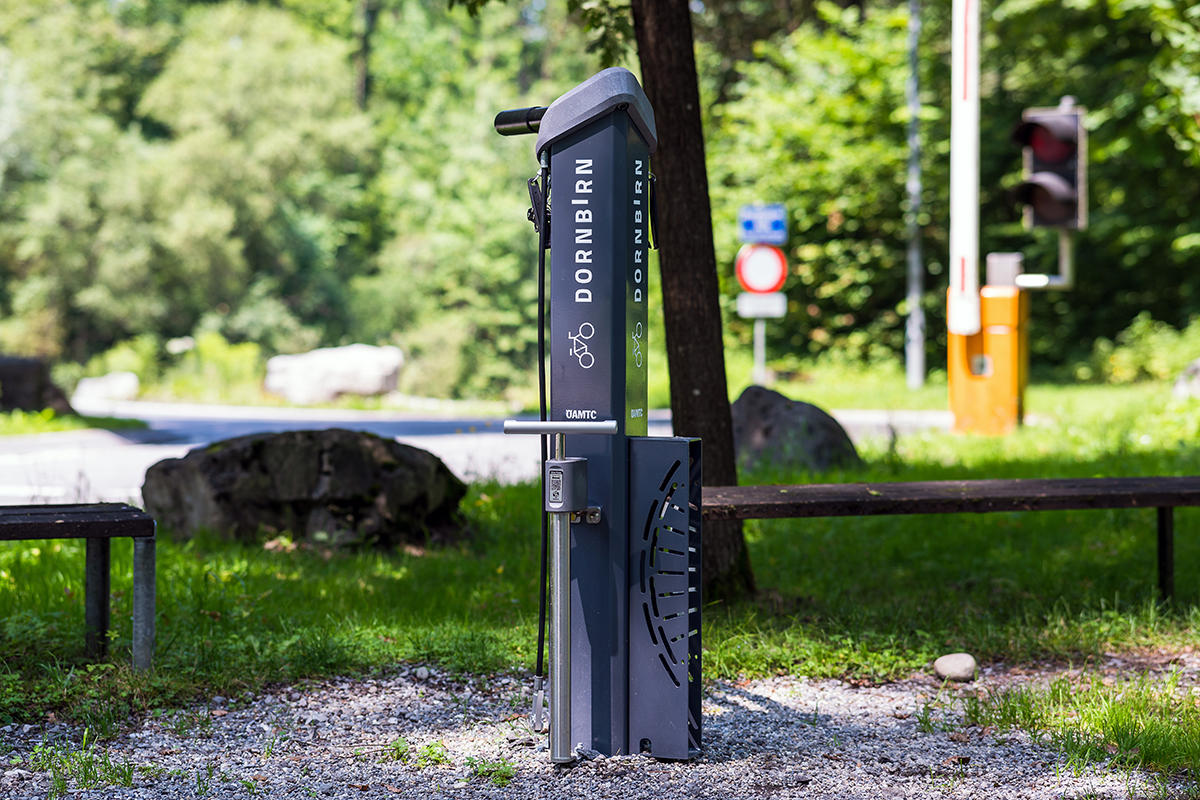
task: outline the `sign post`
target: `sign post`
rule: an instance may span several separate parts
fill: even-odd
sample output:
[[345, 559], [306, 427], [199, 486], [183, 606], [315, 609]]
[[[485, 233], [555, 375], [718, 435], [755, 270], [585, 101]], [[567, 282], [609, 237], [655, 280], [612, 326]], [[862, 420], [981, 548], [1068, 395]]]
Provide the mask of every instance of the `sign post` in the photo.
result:
[[736, 261], [736, 274], [741, 285], [745, 291], [737, 297], [737, 310], [740, 317], [754, 319], [753, 338], [754, 365], [752, 379], [755, 384], [762, 385], [767, 382], [765, 343], [765, 318], [780, 318], [786, 315], [786, 297], [780, 290], [786, 281], [787, 271], [786, 257], [778, 247], [766, 244], [747, 244], [740, 249]]

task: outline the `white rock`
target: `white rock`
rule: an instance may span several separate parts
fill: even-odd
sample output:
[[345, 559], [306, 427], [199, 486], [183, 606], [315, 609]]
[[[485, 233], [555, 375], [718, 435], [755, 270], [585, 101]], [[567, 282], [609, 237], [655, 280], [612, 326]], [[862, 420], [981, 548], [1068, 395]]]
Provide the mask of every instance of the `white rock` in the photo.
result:
[[976, 661], [973, 656], [967, 653], [954, 653], [941, 656], [935, 661], [933, 666], [935, 674], [944, 680], [951, 680], [963, 682], [968, 682], [974, 680], [977, 667]]
[[72, 405], [85, 406], [91, 404], [131, 400], [137, 397], [140, 386], [138, 377], [135, 373], [127, 371], [119, 371], [96, 377], [86, 377], [79, 380], [71, 399]]
[[428, 668], [423, 666], [417, 668], [415, 672], [415, 677], [419, 680], [425, 680], [429, 678], [430, 672]]
[[301, 405], [328, 402], [343, 394], [366, 395], [380, 395], [395, 390], [400, 370], [404, 360], [402, 352], [394, 346], [377, 347], [364, 344], [353, 344], [341, 347], [323, 348], [301, 354], [275, 356], [268, 360], [264, 387], [268, 392], [280, 395], [292, 403]]
[[1173, 395], [1178, 398], [1200, 397], [1200, 359], [1195, 359], [1180, 373], [1173, 385]]

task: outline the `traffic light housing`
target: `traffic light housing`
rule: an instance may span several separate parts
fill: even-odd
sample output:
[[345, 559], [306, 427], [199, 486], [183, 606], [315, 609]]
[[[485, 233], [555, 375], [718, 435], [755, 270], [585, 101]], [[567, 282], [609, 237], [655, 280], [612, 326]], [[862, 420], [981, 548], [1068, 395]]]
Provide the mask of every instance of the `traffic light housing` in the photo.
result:
[[1026, 227], [1054, 227], [1083, 230], [1087, 224], [1087, 202], [1086, 179], [1087, 142], [1083, 119], [1085, 109], [1074, 105], [1070, 98], [1065, 98], [1059, 107], [1026, 109], [1012, 138], [1023, 146], [1023, 179], [1016, 191], [1016, 200], [1025, 205], [1024, 218]]

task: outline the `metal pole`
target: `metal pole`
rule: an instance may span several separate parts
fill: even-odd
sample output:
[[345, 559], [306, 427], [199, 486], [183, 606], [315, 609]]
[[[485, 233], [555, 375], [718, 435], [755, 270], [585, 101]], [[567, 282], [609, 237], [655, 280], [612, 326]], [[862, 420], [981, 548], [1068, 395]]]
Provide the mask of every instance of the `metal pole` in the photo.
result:
[[[550, 703], [551, 726], [550, 731], [550, 749], [552, 763], [569, 763], [575, 759], [571, 740], [571, 687], [570, 528], [569, 513], [550, 513], [551, 567], [550, 666], [551, 698]], [[565, 458], [565, 434], [554, 433], [555, 458]]]
[[1059, 255], [1059, 274], [1061, 279], [1060, 288], [1073, 288], [1074, 278], [1074, 244], [1072, 231], [1066, 228], [1060, 228], [1058, 233]]
[[132, 663], [135, 670], [147, 670], [151, 668], [155, 646], [155, 603], [156, 543], [154, 537], [134, 537], [132, 647]]
[[106, 538], [90, 538], [86, 540], [85, 563], [85, 610], [86, 648], [88, 656], [95, 659], [102, 658], [107, 654], [107, 636], [110, 626], [110, 540]]
[[1172, 507], [1160, 507], [1156, 509], [1157, 519], [1157, 548], [1158, 576], [1160, 595], [1165, 602], [1173, 599], [1174, 591], [1174, 524]]
[[918, 50], [921, 26], [920, 13], [920, 0], [909, 0], [908, 42], [909, 74], [906, 89], [907, 103], [910, 117], [908, 127], [908, 165], [906, 186], [909, 199], [907, 226], [908, 249], [907, 254], [907, 302], [906, 341], [905, 354], [907, 385], [909, 389], [920, 389], [925, 383], [925, 320], [922, 302], [924, 276], [918, 216], [920, 211], [922, 187], [918, 115], [920, 110]]
[[765, 350], [765, 319], [759, 318], [754, 320], [753, 337], [753, 350], [754, 362], [752, 380], [756, 385], [763, 385], [767, 382]]
[[950, 183], [950, 291], [948, 297], [948, 326], [950, 333], [962, 336], [974, 335], [981, 330], [979, 279], [979, 50], [980, 0], [953, 0]]

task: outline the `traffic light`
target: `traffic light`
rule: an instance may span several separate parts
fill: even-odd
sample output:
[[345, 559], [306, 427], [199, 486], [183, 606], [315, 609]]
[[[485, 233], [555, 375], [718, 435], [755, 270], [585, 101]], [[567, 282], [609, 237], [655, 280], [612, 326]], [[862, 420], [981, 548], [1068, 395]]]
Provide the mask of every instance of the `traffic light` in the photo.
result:
[[1023, 179], [1016, 191], [1017, 201], [1025, 205], [1024, 218], [1027, 227], [1056, 227], [1081, 230], [1087, 226], [1086, 162], [1087, 156], [1086, 130], [1083, 126], [1084, 108], [1074, 105], [1072, 98], [1064, 98], [1059, 107], [1026, 109], [1022, 115], [1022, 122], [1013, 134], [1013, 139], [1023, 146]]

